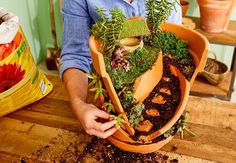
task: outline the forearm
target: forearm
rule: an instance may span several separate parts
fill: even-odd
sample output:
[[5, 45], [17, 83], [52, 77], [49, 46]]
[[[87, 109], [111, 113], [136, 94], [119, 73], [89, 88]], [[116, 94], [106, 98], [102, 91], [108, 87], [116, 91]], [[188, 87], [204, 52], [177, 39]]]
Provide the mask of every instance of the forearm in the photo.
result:
[[84, 102], [86, 101], [88, 85], [88, 80], [84, 72], [78, 69], [74, 68], [70, 68], [65, 71], [63, 75], [63, 81], [66, 88], [68, 92], [72, 104], [72, 106], [74, 102]]

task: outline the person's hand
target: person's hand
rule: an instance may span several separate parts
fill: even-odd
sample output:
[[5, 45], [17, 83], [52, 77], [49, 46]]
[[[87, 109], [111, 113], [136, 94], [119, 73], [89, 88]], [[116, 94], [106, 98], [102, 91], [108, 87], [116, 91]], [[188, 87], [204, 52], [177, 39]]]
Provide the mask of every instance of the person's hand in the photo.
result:
[[87, 134], [96, 136], [104, 139], [112, 135], [118, 128], [115, 127], [116, 121], [114, 120], [103, 123], [98, 122], [97, 119], [100, 118], [107, 120], [114, 117], [106, 112], [98, 109], [97, 107], [91, 104], [88, 104], [80, 100], [77, 100], [72, 102], [72, 106], [76, 116], [79, 120]]

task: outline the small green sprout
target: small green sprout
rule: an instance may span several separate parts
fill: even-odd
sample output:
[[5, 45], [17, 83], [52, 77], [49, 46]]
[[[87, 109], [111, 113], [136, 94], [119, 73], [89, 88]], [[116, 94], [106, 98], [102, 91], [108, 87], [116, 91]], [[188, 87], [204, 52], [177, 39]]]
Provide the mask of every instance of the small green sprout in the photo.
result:
[[114, 121], [115, 119], [117, 123], [115, 124], [116, 128], [121, 127], [123, 128], [124, 127], [123, 123], [125, 122], [124, 117], [124, 113], [119, 114], [118, 116], [114, 117]]
[[108, 101], [110, 102], [105, 102], [102, 106], [103, 109], [109, 113], [111, 112], [111, 111], [115, 113], [115, 109], [113, 104], [112, 104], [110, 100]]
[[92, 80], [90, 81], [88, 87], [94, 87], [92, 86], [96, 87], [96, 86], [101, 79], [100, 80], [100, 76], [94, 73], [90, 73], [92, 74], [86, 74], [86, 76], [90, 79]]
[[99, 97], [101, 102], [103, 105], [105, 101], [105, 97], [107, 97], [107, 91], [102, 87], [102, 83], [100, 79], [97, 86], [98, 87], [96, 87], [89, 89], [89, 91], [94, 92], [95, 92], [94, 100], [97, 100]]
[[184, 120], [183, 118], [182, 122], [179, 127], [178, 126], [177, 132], [181, 134], [180, 135], [181, 139], [183, 139], [184, 133], [184, 131], [188, 133], [187, 134], [191, 136], [191, 137], [195, 137], [196, 136], [195, 133], [194, 133], [189, 129], [187, 125], [189, 117], [189, 112], [186, 112], [184, 115]]

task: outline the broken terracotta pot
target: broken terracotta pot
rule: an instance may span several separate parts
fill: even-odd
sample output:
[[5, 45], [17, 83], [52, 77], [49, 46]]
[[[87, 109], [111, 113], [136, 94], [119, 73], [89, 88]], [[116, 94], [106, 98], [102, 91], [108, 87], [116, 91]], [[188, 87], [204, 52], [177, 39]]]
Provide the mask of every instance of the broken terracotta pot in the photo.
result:
[[[164, 127], [154, 132], [149, 135], [143, 135], [138, 138], [140, 139], [136, 141], [131, 138], [134, 134], [135, 130], [132, 128], [128, 122], [125, 125], [125, 129], [120, 129], [112, 135], [109, 139], [113, 144], [122, 149], [130, 152], [147, 153], [155, 151], [159, 149], [164, 145], [170, 141], [173, 137], [168, 137], [168, 138], [157, 143], [152, 143], [153, 140], [164, 133], [174, 125], [184, 111], [187, 101], [189, 93], [190, 88], [198, 72], [202, 71], [204, 67], [207, 58], [208, 46], [208, 42], [206, 38], [197, 32], [179, 25], [168, 23], [162, 24], [162, 30], [175, 33], [180, 39], [187, 41], [190, 52], [193, 56], [196, 67], [195, 71], [189, 83], [179, 71], [171, 65], [171, 72], [177, 76], [180, 81], [181, 95], [181, 99], [174, 116], [171, 119]], [[105, 68], [105, 64], [103, 58], [103, 54], [99, 52], [100, 46], [101, 46], [98, 40], [96, 40], [94, 36], [91, 36], [89, 42], [91, 54], [93, 65], [97, 73], [101, 75], [103, 81], [106, 89], [112, 102], [115, 107], [115, 111], [119, 114], [124, 113], [124, 109], [123, 109], [116, 92], [114, 88], [110, 78]], [[162, 54], [160, 52], [153, 67], [137, 78], [134, 84], [134, 96], [136, 100], [142, 102], [159, 82], [162, 78], [163, 68]]]
[[191, 87], [198, 73], [202, 71], [204, 69], [205, 65], [207, 59], [209, 42], [208, 41], [203, 35], [198, 32], [197, 32], [194, 30], [186, 28], [186, 27], [171, 23], [164, 23], [162, 26], [162, 30], [165, 31], [175, 33], [179, 38], [188, 42], [188, 47], [190, 52], [193, 57], [195, 64], [196, 67], [193, 75], [190, 81], [190, 85]]

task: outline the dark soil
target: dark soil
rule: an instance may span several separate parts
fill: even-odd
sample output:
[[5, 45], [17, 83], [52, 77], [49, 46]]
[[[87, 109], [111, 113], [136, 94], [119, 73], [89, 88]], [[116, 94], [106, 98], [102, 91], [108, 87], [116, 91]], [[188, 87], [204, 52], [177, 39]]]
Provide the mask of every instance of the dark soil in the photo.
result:
[[[86, 148], [82, 158], [84, 159], [80, 162], [85, 162], [86, 159], [83, 158], [96, 158], [97, 162], [108, 163], [151, 163], [155, 162], [156, 163], [160, 162], [161, 163], [166, 162], [170, 162], [169, 157], [166, 155], [161, 154], [157, 152], [146, 154], [142, 154], [127, 152], [121, 150], [116, 147], [108, 141], [103, 139], [101, 139], [94, 137], [91, 142]], [[176, 158], [175, 161], [177, 160], [178, 161]]]
[[192, 56], [191, 55], [191, 59], [190, 59], [186, 62], [180, 62], [180, 61], [175, 59], [171, 59], [168, 57], [164, 57], [163, 60], [164, 64], [167, 63], [175, 66], [185, 77], [189, 82], [191, 78], [194, 72], [195, 71], [189, 71], [191, 72], [186, 71], [185, 67], [186, 69], [186, 67], [190, 67], [194, 70], [195, 70], [195, 66], [194, 61]]
[[[173, 117], [178, 106], [180, 101], [181, 96], [180, 83], [178, 77], [172, 75], [170, 71], [169, 66], [168, 60], [164, 60], [164, 63], [163, 76], [166, 77], [170, 78], [169, 82], [166, 81], [162, 79], [161, 80], [158, 84], [144, 101], [145, 109], [143, 110], [142, 115], [143, 115], [145, 120], [148, 120], [154, 125], [151, 131], [144, 133], [146, 132], [138, 132], [136, 129], [136, 132], [133, 138], [134, 139], [136, 140], [140, 135], [148, 135], [160, 129]], [[166, 103], [164, 104], [157, 104], [152, 102], [152, 99], [158, 95], [162, 95], [166, 101]], [[152, 117], [147, 115], [146, 112], [147, 109], [157, 109], [161, 115], [157, 117]], [[162, 88], [166, 88], [170, 90], [171, 94], [171, 95], [166, 94], [159, 91]], [[162, 141], [163, 138], [158, 139]]]

